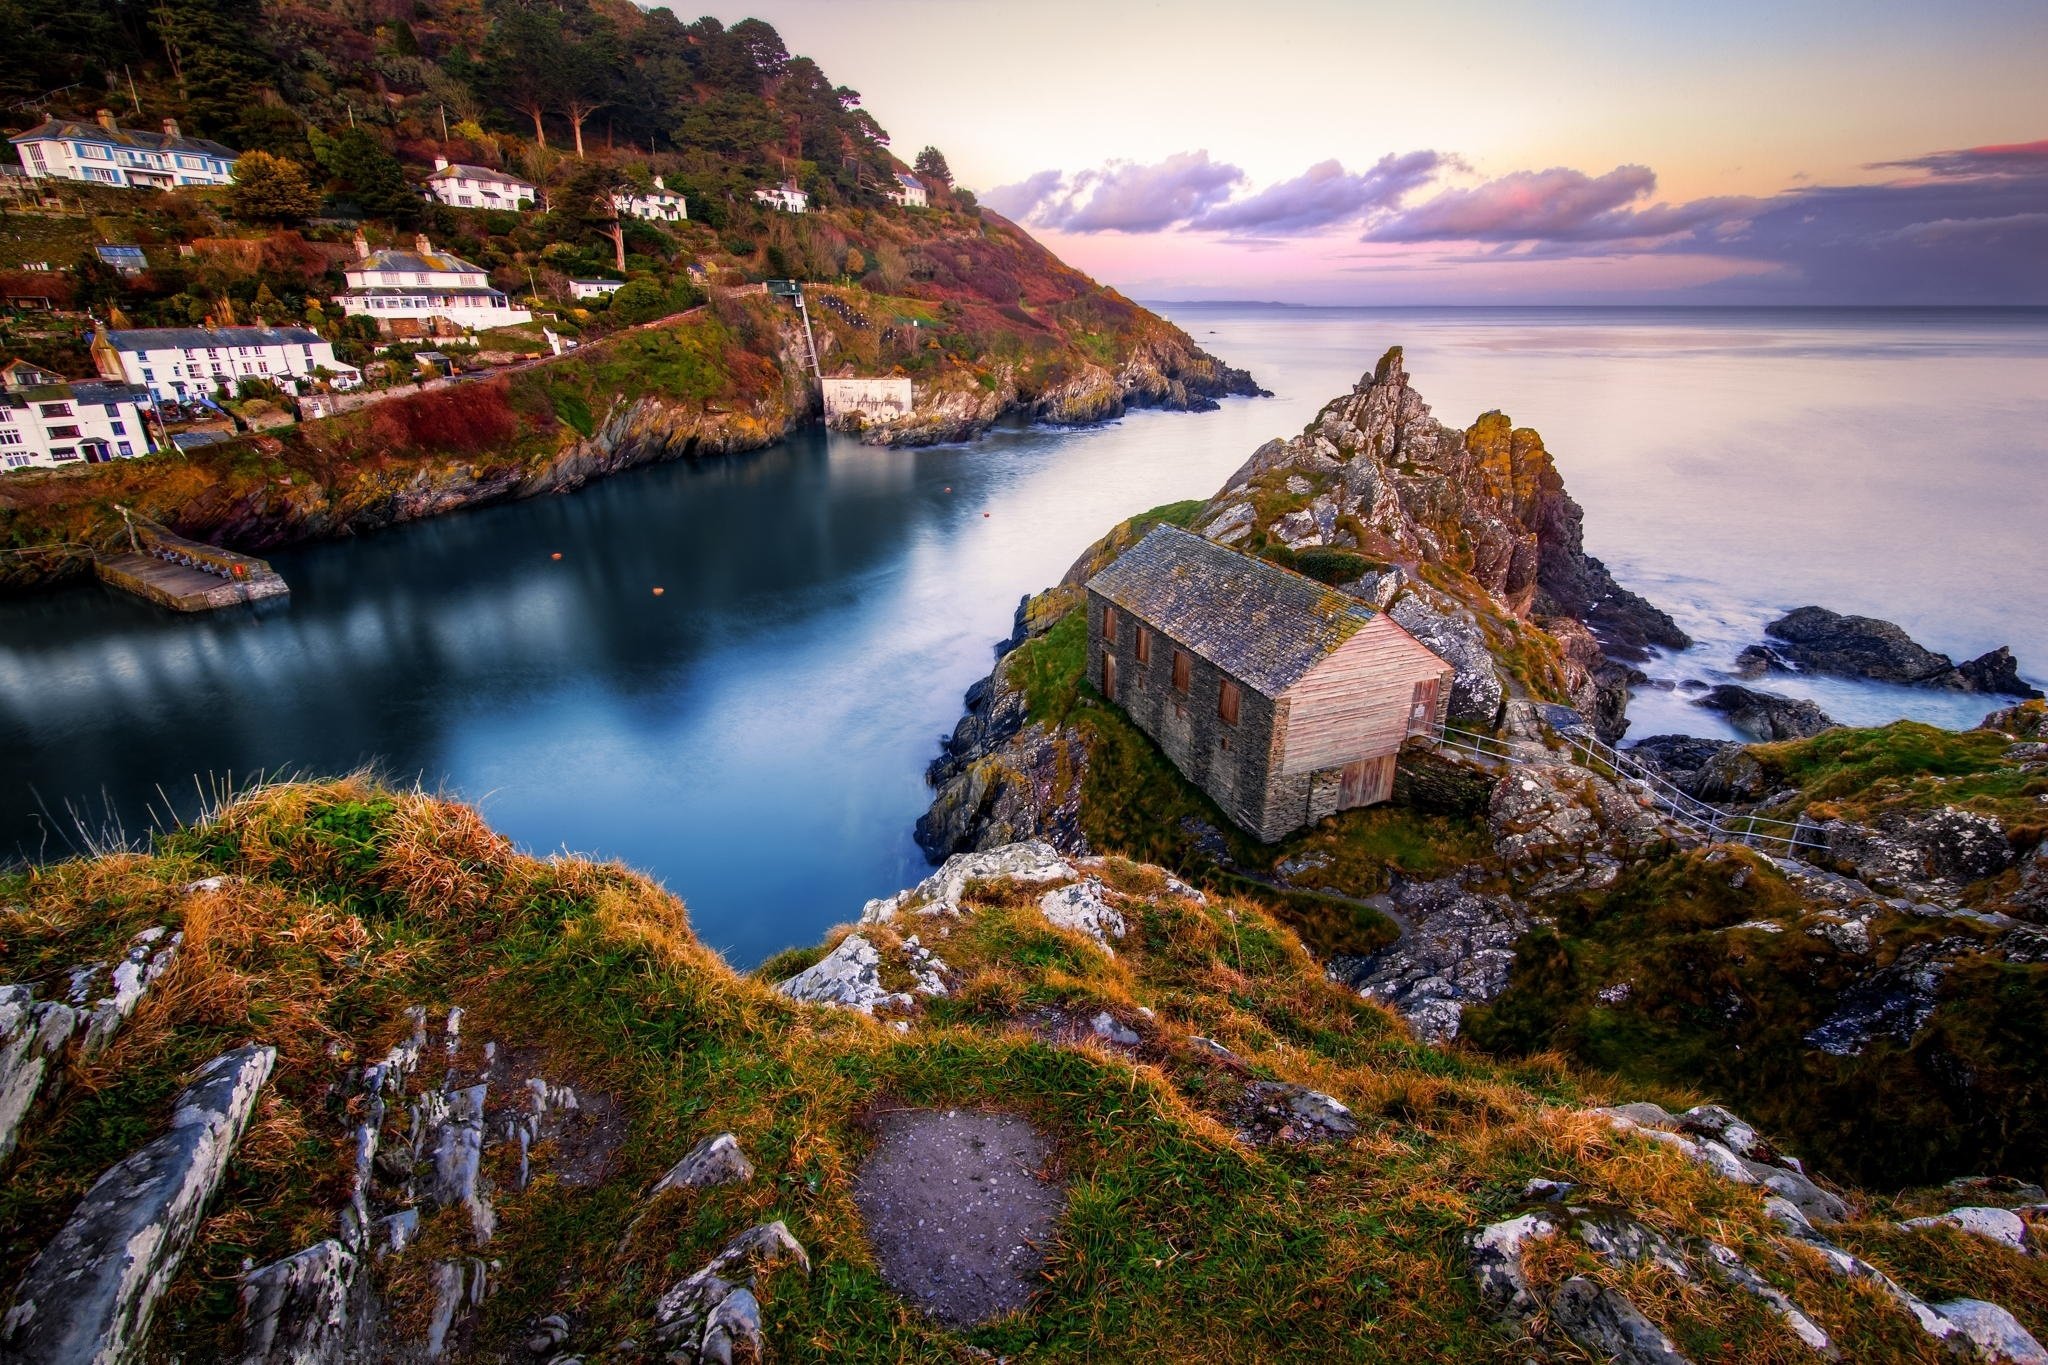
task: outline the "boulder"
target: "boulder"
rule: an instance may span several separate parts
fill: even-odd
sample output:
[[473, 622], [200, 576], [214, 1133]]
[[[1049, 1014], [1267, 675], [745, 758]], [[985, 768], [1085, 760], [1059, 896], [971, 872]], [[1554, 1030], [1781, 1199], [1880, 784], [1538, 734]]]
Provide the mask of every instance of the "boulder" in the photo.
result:
[[1963, 690], [1987, 694], [2037, 699], [2044, 697], [2043, 692], [2026, 682], [2019, 674], [2015, 659], [2008, 646], [2002, 646], [1957, 666], [1957, 675], [1967, 685]]
[[957, 854], [913, 888], [890, 897], [868, 901], [859, 920], [864, 924], [884, 923], [911, 909], [924, 914], [958, 914], [963, 893], [970, 882], [1001, 880], [1032, 883], [1069, 882], [1079, 879], [1079, 870], [1059, 850], [1043, 840], [1027, 840], [980, 851]]
[[2048, 1350], [2006, 1309], [1983, 1300], [1959, 1299], [1932, 1305], [1932, 1309], [1944, 1322], [1952, 1325], [1990, 1361], [2008, 1362], [2012, 1365], [2048, 1365]]
[[1906, 1228], [1920, 1228], [1948, 1226], [2017, 1251], [2026, 1251], [2027, 1224], [2018, 1214], [2006, 1209], [1981, 1206], [1965, 1206], [1951, 1209], [1942, 1214], [1908, 1220], [1900, 1225]]
[[856, 933], [847, 935], [829, 954], [811, 967], [776, 984], [776, 989], [798, 1001], [855, 1009], [871, 1015], [877, 1007], [906, 1007], [914, 1003], [908, 994], [888, 991], [881, 983], [879, 949], [863, 935]]
[[1571, 1340], [1597, 1359], [1617, 1365], [1688, 1365], [1672, 1341], [1618, 1292], [1576, 1275], [1561, 1285], [1549, 1304], [1552, 1322]]
[[1975, 728], [1999, 731], [2018, 739], [2048, 739], [2048, 708], [2038, 704], [2025, 704], [1992, 711]]
[[1923, 886], [1952, 889], [2004, 872], [2016, 859], [2004, 826], [1996, 817], [1945, 806], [1934, 811], [1890, 811], [1865, 824], [1833, 819], [1811, 827], [1824, 843], [1825, 860], [1866, 882], [1891, 886]]
[[1245, 1093], [1253, 1129], [1270, 1140], [1314, 1141], [1345, 1140], [1356, 1136], [1359, 1128], [1351, 1110], [1333, 1096], [1288, 1082], [1259, 1081], [1252, 1084]]
[[732, 1133], [720, 1133], [697, 1144], [668, 1170], [652, 1189], [651, 1196], [675, 1189], [701, 1189], [749, 1181], [755, 1173], [754, 1168], [745, 1156]]
[[1733, 684], [1720, 684], [1693, 700], [1692, 704], [1724, 714], [1734, 726], [1761, 742], [1806, 738], [1836, 726], [1835, 722], [1813, 702], [1760, 692]]
[[1920, 687], [2030, 697], [2042, 695], [2020, 679], [2010, 650], [2003, 646], [1959, 666], [1947, 656], [1918, 645], [1897, 624], [1869, 617], [1839, 614], [1817, 606], [1805, 606], [1764, 627], [1767, 635], [1780, 642], [1776, 653], [1807, 671]]
[[17, 1144], [25, 1118], [37, 1098], [51, 1069], [59, 1064], [63, 1048], [77, 1027], [79, 1014], [71, 1005], [60, 1001], [37, 1001], [32, 987], [21, 985], [0, 986], [0, 1163], [4, 1163]]
[[357, 1260], [337, 1241], [329, 1238], [293, 1255], [244, 1274], [241, 1293], [244, 1317], [244, 1347], [240, 1365], [339, 1365], [347, 1359], [351, 1340], [350, 1302], [358, 1267]]
[[1432, 606], [1413, 593], [1401, 597], [1387, 613], [1393, 620], [1454, 668], [1454, 674], [1446, 712], [1450, 723], [1487, 728], [1497, 723], [1507, 694], [1481, 630], [1467, 615], [1453, 615]]
[[230, 1051], [205, 1064], [175, 1102], [168, 1130], [100, 1175], [67, 1223], [33, 1260], [0, 1327], [0, 1349], [5, 1358], [47, 1365], [91, 1365], [139, 1357], [156, 1303], [171, 1281], [250, 1119], [259, 1093], [275, 1063], [275, 1049], [252, 1045]]
[[1114, 955], [1109, 939], [1124, 937], [1127, 923], [1110, 901], [1107, 886], [1097, 878], [1089, 877], [1084, 880], [1046, 892], [1039, 902], [1041, 912], [1052, 925], [1086, 934], [1107, 953]]

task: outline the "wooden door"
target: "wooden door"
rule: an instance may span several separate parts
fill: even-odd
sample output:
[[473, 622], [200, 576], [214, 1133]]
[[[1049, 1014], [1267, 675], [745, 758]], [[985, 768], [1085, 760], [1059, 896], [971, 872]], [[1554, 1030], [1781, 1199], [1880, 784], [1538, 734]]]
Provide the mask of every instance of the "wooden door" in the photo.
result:
[[1117, 700], [1117, 661], [1115, 656], [1105, 652], [1103, 656], [1103, 693], [1105, 698], [1113, 702]]
[[1381, 757], [1362, 760], [1346, 765], [1340, 770], [1340, 785], [1338, 809], [1347, 809], [1375, 804], [1388, 799], [1391, 795], [1396, 755], [1386, 755]]
[[1412, 695], [1408, 730], [1410, 734], [1427, 733], [1434, 730], [1439, 687], [1439, 678], [1433, 677], [1415, 683]]

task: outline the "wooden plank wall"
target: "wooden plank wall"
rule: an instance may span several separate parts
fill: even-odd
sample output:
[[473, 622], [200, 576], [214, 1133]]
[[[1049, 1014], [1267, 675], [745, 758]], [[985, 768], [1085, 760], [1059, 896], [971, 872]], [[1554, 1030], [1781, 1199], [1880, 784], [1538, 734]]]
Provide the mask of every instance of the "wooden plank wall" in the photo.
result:
[[1289, 775], [1317, 771], [1396, 751], [1410, 731], [1410, 703], [1416, 682], [1446, 675], [1448, 667], [1387, 617], [1372, 620], [1284, 694], [1289, 703], [1280, 772]]

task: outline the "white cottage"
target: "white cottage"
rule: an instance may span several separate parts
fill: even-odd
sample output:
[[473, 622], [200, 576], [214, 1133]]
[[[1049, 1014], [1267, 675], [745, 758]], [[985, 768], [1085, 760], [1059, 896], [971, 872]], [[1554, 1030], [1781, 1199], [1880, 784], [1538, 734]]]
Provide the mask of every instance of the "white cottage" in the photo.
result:
[[28, 468], [65, 466], [141, 456], [155, 449], [150, 435], [147, 390], [135, 385], [87, 381], [78, 383], [14, 384], [0, 390], [0, 474]]
[[777, 211], [799, 214], [806, 213], [808, 206], [808, 194], [790, 182], [778, 187], [753, 190], [753, 196], [757, 202]]
[[439, 322], [481, 330], [530, 322], [531, 311], [512, 305], [506, 294], [492, 287], [484, 269], [448, 253], [435, 251], [426, 235], [420, 234], [412, 251], [388, 250], [370, 251], [361, 236], [356, 239], [360, 259], [343, 269], [349, 288], [335, 299], [346, 312], [373, 317], [383, 332], [415, 336], [433, 331]]
[[531, 207], [537, 200], [537, 187], [519, 178], [496, 170], [459, 163], [451, 164], [446, 158], [435, 158], [435, 171], [426, 179], [427, 194], [452, 207], [509, 210], [515, 211]]
[[100, 110], [96, 122], [53, 118], [8, 140], [16, 147], [25, 171], [31, 179], [64, 179], [123, 187], [165, 190], [183, 186], [224, 185], [233, 179], [233, 166], [240, 153], [217, 142], [183, 136], [175, 119], [164, 119], [160, 134], [120, 128], [109, 111]]
[[635, 190], [614, 194], [613, 201], [615, 211], [623, 215], [654, 221], [679, 222], [688, 219], [684, 195], [666, 188], [662, 176], [655, 175], [650, 191]]
[[309, 328], [232, 326], [226, 327], [107, 329], [96, 333], [91, 346], [96, 366], [104, 378], [142, 387], [160, 401], [206, 396], [232, 390], [244, 378], [265, 379], [284, 391], [295, 393], [321, 379], [336, 389], [350, 389], [361, 383], [360, 371], [336, 357], [331, 343]]
[[884, 193], [897, 205], [904, 207], [924, 208], [929, 206], [929, 197], [926, 187], [916, 177], [906, 173], [897, 173], [895, 177], [896, 187]]

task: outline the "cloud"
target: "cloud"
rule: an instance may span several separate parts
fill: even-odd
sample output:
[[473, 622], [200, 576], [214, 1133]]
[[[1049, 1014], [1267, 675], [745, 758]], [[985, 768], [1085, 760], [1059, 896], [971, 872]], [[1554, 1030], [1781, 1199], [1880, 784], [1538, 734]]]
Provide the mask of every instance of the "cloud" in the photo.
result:
[[1903, 160], [1872, 163], [1864, 169], [1906, 169], [1921, 170], [1938, 177], [2029, 176], [2048, 175], [2048, 139], [2026, 143], [1994, 145], [1934, 152]]
[[1657, 177], [1648, 167], [1627, 164], [1597, 177], [1569, 168], [1514, 172], [1472, 187], [1445, 190], [1418, 205], [1378, 220], [1366, 233], [1363, 240], [1387, 243], [1462, 241], [1494, 243], [1551, 242], [1615, 242], [1663, 237], [1712, 224], [1732, 223], [1758, 201], [1732, 197], [1701, 200], [1682, 205], [1631, 207], [1654, 191]]
[[1155, 232], [1196, 217], [1229, 197], [1246, 176], [1240, 167], [1212, 160], [1206, 150], [1177, 153], [1152, 164], [1116, 160], [1069, 176], [1057, 171], [1042, 171], [1025, 180], [990, 191], [986, 198], [992, 207], [1021, 223], [1075, 233], [1119, 232], [1138, 233]]
[[1248, 197], [1214, 207], [1188, 223], [1190, 229], [1273, 236], [1302, 234], [1397, 207], [1407, 195], [1435, 178], [1441, 171], [1463, 166], [1456, 158], [1427, 149], [1403, 154], [1388, 154], [1362, 173], [1347, 173], [1336, 158], [1320, 162], [1294, 179], [1278, 182]]

